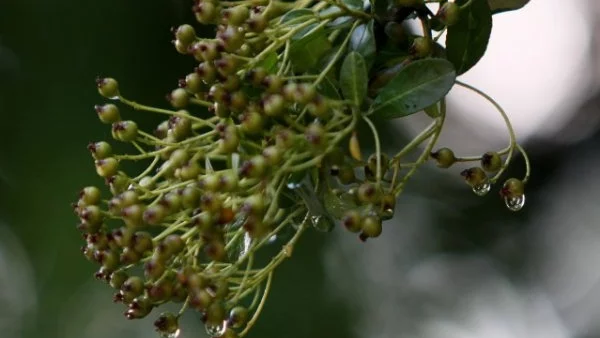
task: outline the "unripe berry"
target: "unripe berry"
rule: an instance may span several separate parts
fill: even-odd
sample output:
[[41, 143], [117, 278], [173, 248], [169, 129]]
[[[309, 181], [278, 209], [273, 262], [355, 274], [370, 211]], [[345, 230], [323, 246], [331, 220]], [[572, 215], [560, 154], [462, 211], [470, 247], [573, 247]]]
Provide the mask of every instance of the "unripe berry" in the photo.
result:
[[167, 97], [169, 101], [173, 107], [178, 109], [183, 108], [187, 106], [189, 102], [189, 98], [188, 94], [185, 89], [181, 88], [177, 88], [172, 91]]
[[187, 209], [189, 208], [193, 208], [197, 206], [200, 198], [200, 191], [193, 185], [189, 185], [184, 188], [180, 193], [181, 196], [182, 206]]
[[182, 166], [179, 170], [179, 178], [184, 181], [191, 180], [197, 177], [200, 173], [201, 169], [198, 163], [194, 161], [192, 162], [188, 162]]
[[185, 24], [183, 24], [176, 29], [175, 34], [175, 38], [185, 45], [188, 45], [195, 41], [196, 37], [196, 34], [194, 29], [191, 25]]
[[243, 110], [247, 107], [248, 100], [244, 91], [240, 90], [231, 94], [230, 101], [230, 106], [234, 111], [239, 112]]
[[121, 214], [124, 222], [128, 228], [133, 229], [137, 228], [142, 225], [143, 221], [144, 206], [141, 204], [135, 204], [126, 207], [122, 209]]
[[101, 194], [100, 190], [96, 187], [92, 186], [89, 186], [82, 189], [79, 195], [79, 199], [86, 205], [97, 205], [100, 200]]
[[209, 231], [214, 224], [215, 222], [214, 218], [211, 213], [207, 211], [204, 211], [192, 217], [192, 224], [194, 224], [201, 231]]
[[172, 42], [177, 52], [183, 55], [185, 55], [189, 54], [191, 50], [189, 45], [185, 44], [182, 42], [178, 40], [173, 40]]
[[365, 182], [359, 186], [358, 190], [357, 195], [359, 201], [364, 204], [368, 204], [377, 202], [380, 197], [380, 192], [375, 184], [369, 182]]
[[441, 7], [436, 15], [445, 25], [450, 26], [454, 25], [459, 21], [460, 17], [460, 6], [453, 2], [447, 2]]
[[153, 250], [153, 245], [152, 236], [147, 232], [135, 232], [131, 238], [130, 248], [142, 255], [149, 251]]
[[230, 192], [235, 191], [238, 187], [238, 178], [237, 173], [236, 173], [232, 171], [229, 171], [222, 173], [219, 178], [219, 189], [223, 192]]
[[381, 234], [382, 230], [382, 224], [381, 219], [377, 216], [373, 215], [369, 215], [364, 217], [362, 221], [362, 225], [361, 229], [362, 231], [360, 235], [361, 240], [365, 240], [368, 238], [373, 238], [377, 237]]
[[281, 77], [273, 74], [269, 75], [268, 75], [263, 79], [262, 83], [266, 88], [267, 92], [272, 93], [279, 93], [283, 87], [284, 81]]
[[362, 227], [362, 218], [360, 214], [357, 210], [347, 210], [342, 217], [341, 222], [342, 225], [351, 232], [356, 233], [360, 231]]
[[247, 72], [246, 79], [248, 80], [255, 86], [257, 87], [263, 85], [263, 81], [267, 76], [268, 75], [267, 71], [263, 68], [258, 67], [251, 70]]
[[473, 187], [479, 186], [486, 183], [488, 179], [486, 174], [483, 169], [482, 169], [478, 167], [472, 167], [461, 172], [460, 175], [463, 176], [467, 184]]
[[245, 177], [256, 178], [261, 177], [265, 173], [267, 166], [266, 159], [261, 155], [256, 155], [249, 160], [244, 162], [240, 170], [240, 176]]
[[[365, 167], [365, 176], [369, 179], [375, 179], [377, 172], [377, 155], [372, 153], [367, 160], [367, 163]], [[380, 153], [381, 172], [381, 176], [384, 177], [388, 169], [389, 163], [389, 159], [386, 153]]]
[[[180, 141], [184, 139], [191, 134], [192, 126], [191, 120], [187, 117], [181, 116], [174, 116], [169, 119], [169, 127], [175, 140]], [[183, 115], [190, 115], [186, 110], [181, 110], [177, 112]]]
[[240, 306], [235, 306], [237, 307], [232, 308], [229, 313], [228, 324], [234, 328], [240, 328], [245, 325], [248, 319], [248, 309], [244, 307]]
[[227, 26], [217, 32], [217, 39], [219, 39], [226, 52], [232, 53], [236, 51], [240, 48], [244, 41], [244, 32], [243, 28], [239, 27], [231, 26]]
[[441, 168], [448, 168], [453, 165], [456, 161], [456, 158], [452, 150], [448, 148], [442, 148], [437, 151], [430, 154], [430, 156], [436, 160], [437, 162], [437, 166]]
[[202, 41], [195, 45], [194, 45], [192, 49], [198, 61], [205, 61], [210, 62], [216, 59], [219, 54], [216, 42], [212, 41]]
[[88, 144], [88, 149], [94, 158], [98, 160], [103, 159], [111, 155], [112, 153], [112, 148], [109, 143], [102, 141], [98, 142]]
[[104, 124], [109, 124], [120, 121], [121, 118], [119, 110], [117, 106], [113, 104], [107, 104], [103, 105], [95, 105], [95, 109], [101, 122], [106, 123]]
[[316, 148], [320, 148], [326, 144], [326, 134], [325, 130], [321, 124], [317, 122], [313, 122], [307, 127], [305, 131], [305, 137], [309, 144]]
[[281, 161], [283, 157], [283, 151], [279, 148], [276, 146], [269, 146], [264, 149], [262, 154], [265, 158], [268, 165], [274, 166], [279, 164]]
[[294, 146], [295, 142], [295, 136], [293, 132], [289, 129], [285, 129], [284, 128], [280, 129], [275, 132], [275, 136], [276, 146], [277, 146], [282, 149], [288, 149]]
[[396, 197], [393, 193], [388, 193], [383, 196], [382, 201], [382, 210], [381, 215], [382, 219], [387, 220], [392, 218], [394, 214], [394, 211], [396, 203]]
[[209, 192], [205, 192], [202, 196], [201, 194], [200, 202], [200, 206], [203, 211], [208, 211], [216, 214], [220, 209], [222, 204], [222, 202], [220, 198], [217, 194]]
[[157, 225], [161, 223], [168, 213], [166, 208], [162, 205], [158, 204], [154, 204], [147, 207], [143, 214], [143, 221], [150, 225]]
[[497, 152], [487, 152], [481, 156], [481, 167], [486, 171], [491, 172], [495, 172], [499, 170], [501, 168], [502, 164], [502, 160], [500, 156]]
[[222, 11], [222, 17], [225, 22], [230, 25], [236, 26], [240, 26], [249, 18], [250, 12], [247, 7], [243, 5], [239, 5], [231, 8], [226, 9]]
[[98, 206], [92, 205], [88, 205], [83, 208], [80, 213], [81, 220], [86, 223], [93, 225], [95, 224], [99, 224], [103, 221], [103, 217], [102, 212]]
[[187, 151], [183, 149], [177, 149], [170, 155], [169, 160], [173, 166], [179, 167], [188, 161], [189, 155]]
[[106, 178], [110, 177], [116, 174], [118, 169], [118, 162], [115, 158], [111, 157], [107, 157], [99, 160], [96, 160], [95, 163], [96, 171], [99, 176]]
[[133, 121], [119, 121], [121, 122], [116, 122], [112, 124], [112, 134], [115, 139], [121, 141], [125, 142], [129, 142], [134, 141], [137, 136], [138, 132], [138, 128], [137, 124]]
[[260, 216], [264, 213], [265, 205], [264, 197], [260, 194], [255, 194], [246, 198], [242, 206], [242, 211], [247, 214], [255, 215], [256, 216]]
[[273, 94], [266, 97], [263, 102], [263, 108], [266, 115], [272, 117], [276, 117], [281, 116], [283, 112], [285, 107], [285, 103], [284, 99], [281, 95], [277, 94]]
[[110, 99], [116, 99], [119, 95], [118, 83], [115, 79], [111, 78], [97, 78], [96, 81], [98, 92], [103, 96]]
[[124, 296], [125, 300], [129, 299], [134, 300], [132, 299], [142, 294], [144, 290], [144, 285], [143, 281], [140, 277], [136, 276], [131, 276], [123, 283], [121, 287], [121, 291]]
[[255, 135], [259, 133], [263, 130], [264, 122], [264, 118], [260, 113], [253, 111], [247, 111], [241, 116], [240, 121], [241, 122], [240, 127], [243, 132], [251, 135]]
[[215, 82], [217, 71], [212, 62], [201, 62], [195, 69], [196, 74], [207, 84], [211, 84]]
[[201, 76], [200, 76], [198, 72], [194, 72], [194, 73], [187, 74], [184, 80], [185, 89], [192, 93], [197, 93], [201, 91], [203, 87], [203, 80]]
[[410, 53], [415, 56], [419, 58], [422, 58], [430, 55], [433, 47], [431, 39], [430, 39], [426, 37], [418, 37], [414, 39], [413, 43], [410, 48]]
[[221, 154], [229, 154], [233, 152], [237, 151], [238, 146], [240, 141], [238, 132], [236, 126], [232, 125], [228, 125], [228, 126], [224, 131], [219, 141], [219, 145], [218, 149]]
[[193, 9], [194, 14], [197, 21], [202, 24], [210, 24], [215, 22], [217, 18], [219, 10], [211, 1], [204, 1], [196, 3]]
[[268, 24], [268, 20], [264, 15], [260, 14], [256, 15], [252, 15], [246, 22], [249, 31], [257, 33], [261, 33], [267, 28]]
[[176, 336], [176, 333], [179, 329], [178, 321], [178, 317], [170, 313], [162, 313], [154, 323], [155, 328], [157, 332], [159, 332], [161, 336], [168, 337]]
[[506, 180], [500, 192], [501, 196], [510, 199], [514, 198], [518, 198], [524, 195], [524, 183], [520, 180], [515, 178], [511, 178]]
[[238, 65], [238, 60], [230, 55], [222, 54], [220, 58], [214, 61], [215, 67], [216, 65], [217, 70], [221, 75], [226, 77], [227, 76], [234, 73], [237, 69]]
[[314, 116], [318, 118], [326, 118], [329, 116], [330, 112], [329, 105], [327, 101], [320, 95], [317, 95], [313, 100], [306, 105], [306, 107], [310, 113]]
[[207, 257], [212, 261], [219, 262], [224, 262], [227, 257], [227, 253], [225, 249], [225, 244], [221, 241], [213, 240], [205, 244], [204, 251]]
[[174, 255], [178, 254], [185, 248], [185, 242], [179, 235], [173, 234], [166, 237], [161, 243], [158, 247], [158, 253], [161, 258], [166, 259], [170, 258]]
[[110, 286], [114, 288], [115, 289], [120, 289], [124, 283], [128, 278], [127, 274], [123, 271], [114, 271], [110, 276], [109, 282]]

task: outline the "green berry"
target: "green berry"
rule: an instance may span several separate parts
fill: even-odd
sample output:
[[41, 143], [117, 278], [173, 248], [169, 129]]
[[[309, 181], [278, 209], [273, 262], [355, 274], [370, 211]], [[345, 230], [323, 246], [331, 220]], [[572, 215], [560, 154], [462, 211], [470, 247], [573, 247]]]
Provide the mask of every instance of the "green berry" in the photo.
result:
[[211, 84], [215, 81], [217, 73], [216, 69], [212, 63], [207, 61], [208, 62], [203, 62], [198, 65], [195, 69], [195, 73], [199, 76], [202, 81], [207, 84]]
[[478, 167], [473, 167], [462, 171], [460, 174], [465, 179], [466, 183], [472, 187], [481, 186], [479, 185], [485, 184], [488, 180], [487, 176], [485, 172], [482, 168]]
[[325, 130], [321, 124], [317, 122], [313, 122], [306, 128], [305, 133], [305, 137], [309, 144], [316, 148], [320, 148], [326, 144], [326, 134]]
[[107, 104], [103, 105], [95, 105], [95, 109], [101, 122], [106, 123], [104, 124], [109, 124], [120, 121], [121, 118], [119, 110], [117, 106], [113, 104]]
[[359, 232], [362, 228], [362, 218], [359, 212], [355, 210], [347, 210], [342, 217], [341, 222], [342, 225], [351, 232], [355, 233]]
[[168, 214], [167, 208], [160, 204], [155, 204], [147, 207], [143, 214], [143, 221], [150, 225], [157, 225], [161, 223]]
[[89, 186], [82, 189], [79, 194], [79, 199], [86, 205], [97, 205], [100, 200], [101, 194], [100, 190], [96, 187], [92, 186]]
[[501, 168], [502, 164], [502, 160], [500, 156], [497, 152], [487, 152], [481, 156], [481, 166], [485, 171], [490, 172], [495, 172], [499, 170]]
[[248, 319], [248, 309], [244, 307], [240, 306], [235, 306], [237, 307], [232, 308], [229, 313], [228, 324], [232, 326], [234, 328], [239, 328], [243, 327], [246, 323]]
[[189, 96], [185, 89], [181, 88], [177, 88], [172, 91], [168, 96], [169, 101], [173, 107], [178, 109], [183, 108], [187, 106], [189, 102]]
[[361, 235], [361, 239], [372, 238], [378, 237], [382, 231], [382, 224], [381, 219], [377, 216], [371, 215], [367, 215], [369, 216], [364, 217], [362, 221], [361, 230], [362, 230]]
[[520, 180], [515, 178], [511, 178], [506, 180], [500, 192], [501, 196], [511, 199], [514, 198], [518, 198], [524, 195], [524, 183]]
[[283, 151], [279, 148], [276, 146], [269, 146], [264, 149], [262, 154], [266, 160], [267, 164], [271, 166], [274, 166], [279, 164], [283, 158]]
[[459, 21], [460, 17], [460, 6], [453, 2], [447, 2], [440, 8], [436, 16], [447, 26], [451, 26], [455, 24]]
[[426, 37], [418, 37], [414, 39], [413, 43], [410, 48], [410, 53], [415, 56], [419, 58], [421, 58], [426, 57], [430, 55], [433, 49], [433, 43], [431, 39]]
[[241, 26], [249, 17], [250, 13], [249, 8], [243, 5], [239, 5], [222, 11], [222, 16], [225, 22], [230, 25], [237, 26]]
[[116, 174], [118, 169], [118, 162], [115, 158], [111, 157], [107, 157], [99, 160], [96, 160], [95, 163], [96, 171], [99, 176], [106, 178], [110, 177]]
[[272, 94], [268, 96], [263, 100], [263, 109], [266, 115], [272, 117], [276, 117], [281, 116], [284, 110], [285, 106], [285, 101], [282, 95], [276, 94]]
[[215, 4], [210, 1], [202, 1], [197, 3], [193, 8], [194, 15], [197, 21], [202, 24], [210, 24], [215, 22], [217, 18], [219, 11]]
[[98, 142], [88, 144], [88, 149], [92, 155], [94, 159], [98, 160], [103, 159], [111, 155], [112, 153], [112, 148], [109, 143], [102, 141]]
[[128, 278], [128, 274], [123, 271], [114, 271], [110, 276], [109, 282], [110, 286], [114, 288], [115, 289], [120, 289], [124, 283]]
[[204, 85], [203, 80], [199, 73], [198, 72], [195, 72], [187, 74], [183, 82], [186, 90], [192, 93], [197, 93], [201, 91], [202, 91]]
[[359, 186], [357, 193], [358, 200], [364, 204], [368, 204], [377, 202], [380, 196], [380, 192], [379, 192], [377, 187], [374, 183], [366, 182]]
[[183, 44], [188, 45], [195, 41], [196, 37], [196, 34], [194, 29], [191, 25], [185, 24], [183, 24], [176, 29], [175, 34], [175, 38]]
[[103, 96], [110, 99], [114, 99], [119, 96], [119, 92], [118, 83], [115, 79], [111, 78], [97, 78], [96, 81], [98, 92]]
[[258, 178], [262, 176], [265, 172], [267, 168], [267, 162], [264, 156], [260, 155], [256, 155], [249, 160], [244, 162], [240, 170], [240, 176], [245, 177], [254, 178]]
[[137, 124], [133, 121], [119, 121], [121, 122], [116, 122], [112, 124], [112, 131], [113, 137], [117, 140], [125, 142], [130, 142], [135, 140], [138, 134], [138, 128]]
[[259, 133], [263, 130], [264, 122], [265, 122], [263, 117], [260, 113], [253, 111], [248, 111], [243, 114], [240, 119], [241, 124], [240, 128], [243, 132], [251, 135], [255, 135]]
[[437, 151], [430, 154], [430, 156], [436, 160], [437, 162], [437, 166], [441, 168], [448, 168], [453, 165], [456, 161], [456, 158], [453, 151], [451, 149], [447, 148], [442, 148]]
[[162, 336], [169, 337], [176, 333], [179, 330], [178, 317], [171, 313], [163, 313], [155, 320], [154, 324], [156, 331], [160, 333]]

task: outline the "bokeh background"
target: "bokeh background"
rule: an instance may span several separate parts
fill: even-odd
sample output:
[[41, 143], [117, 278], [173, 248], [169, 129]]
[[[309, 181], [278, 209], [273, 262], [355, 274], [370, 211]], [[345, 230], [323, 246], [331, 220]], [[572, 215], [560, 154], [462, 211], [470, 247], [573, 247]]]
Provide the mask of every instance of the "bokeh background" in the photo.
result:
[[[386, 223], [383, 237], [365, 244], [338, 228], [329, 236], [312, 232], [303, 238], [293, 258], [279, 269], [267, 307], [250, 337], [390, 337], [463, 338], [600, 337], [600, 130], [600, 3], [596, 0], [533, 0], [522, 10], [494, 16], [494, 30], [487, 55], [463, 80], [482, 88], [504, 105], [533, 163], [532, 179], [527, 187], [527, 207], [519, 213], [509, 212], [495, 193], [481, 199], [468, 190], [455, 171], [443, 171], [427, 164], [399, 200], [395, 220]], [[148, 104], [167, 106], [164, 97], [193, 66], [192, 61], [173, 51], [169, 28], [191, 20], [189, 0], [132, 0], [72, 1], [0, 0], [0, 337], [88, 338], [155, 337], [150, 319], [131, 322], [122, 317], [122, 306], [111, 302], [111, 289], [93, 279], [93, 268], [78, 251], [82, 243], [70, 205], [83, 185], [101, 184], [85, 146], [88, 142], [110, 138], [110, 130], [98, 122], [92, 105], [102, 102], [95, 89], [94, 79], [98, 74], [118, 78], [127, 96]], [[448, 127], [439, 143], [463, 153], [479, 154], [503, 146], [507, 142], [501, 119], [484, 101], [458, 88], [451, 93]], [[390, 151], [400, 146], [423, 121], [417, 116], [387, 126], [386, 144]], [[182, 337], [204, 337], [204, 332], [196, 315], [185, 316]], [[126, 112], [151, 125], [157, 118], [137, 112]], [[522, 159], [517, 159], [510, 175], [523, 175]]]

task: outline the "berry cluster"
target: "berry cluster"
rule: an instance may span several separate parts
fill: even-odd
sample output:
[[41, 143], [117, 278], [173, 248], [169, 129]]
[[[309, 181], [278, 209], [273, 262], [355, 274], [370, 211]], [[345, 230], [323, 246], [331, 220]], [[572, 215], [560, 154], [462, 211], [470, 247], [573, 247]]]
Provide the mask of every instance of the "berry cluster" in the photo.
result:
[[[435, 15], [420, 0], [387, 2], [383, 15], [377, 1], [345, 1], [195, 0], [192, 8], [198, 23], [216, 25], [216, 36], [209, 38], [198, 37], [193, 26], [185, 24], [173, 29], [175, 50], [198, 61], [196, 66], [167, 97], [173, 109], [145, 106], [124, 97], [115, 78], [98, 78], [97, 91], [104, 97], [136, 110], [161, 114], [167, 118], [152, 132], [143, 131], [133, 120], [122, 120], [119, 106], [111, 103], [95, 106], [100, 121], [111, 126], [113, 139], [131, 145], [132, 154], [116, 154], [105, 140], [88, 144], [98, 175], [105, 179], [111, 197], [103, 198], [99, 187], [85, 187], [74, 205], [86, 243], [82, 250], [86, 258], [101, 265], [95, 276], [117, 290], [113, 299], [126, 305], [125, 316], [130, 319], [142, 318], [164, 303], [182, 303], [179, 313], [162, 313], [155, 322], [156, 329], [163, 337], [178, 337], [178, 319], [187, 308], [198, 310], [210, 337], [243, 337], [257, 320], [266, 299], [276, 267], [292, 254], [295, 244], [307, 227], [330, 232], [337, 222], [364, 241], [382, 234], [382, 221], [393, 217], [396, 199], [411, 176], [432, 156], [442, 168], [470, 158], [458, 158], [448, 149], [431, 152], [442, 129], [445, 113], [445, 95], [455, 82], [457, 66], [444, 59], [430, 30], [442, 31], [458, 23], [462, 6], [444, 0]], [[424, 110], [434, 119], [431, 125], [392, 157], [382, 152], [377, 130], [369, 116], [396, 118]], [[511, 130], [511, 145], [499, 153], [486, 153], [481, 159], [483, 168], [466, 169], [462, 174], [479, 195], [486, 191], [508, 165], [514, 149], [520, 149]], [[512, 178], [505, 183], [502, 193], [512, 210], [523, 204], [523, 182]], [[285, 238], [284, 246], [265, 266], [255, 266], [255, 253], [267, 244]], [[364, 161], [357, 135], [359, 122], [371, 129], [376, 151]], [[424, 23], [424, 36], [407, 34], [401, 23], [414, 16]], [[147, 163], [146, 169], [133, 176], [123, 168], [126, 161]], [[403, 87], [425, 89], [401, 96]], [[414, 161], [409, 158], [427, 140], [427, 144]], [[385, 33], [385, 41], [376, 40], [375, 29]], [[489, 180], [483, 169], [499, 173]], [[439, 81], [429, 81], [433, 70]], [[436, 84], [430, 88], [418, 81]], [[503, 164], [500, 155], [508, 155]]]

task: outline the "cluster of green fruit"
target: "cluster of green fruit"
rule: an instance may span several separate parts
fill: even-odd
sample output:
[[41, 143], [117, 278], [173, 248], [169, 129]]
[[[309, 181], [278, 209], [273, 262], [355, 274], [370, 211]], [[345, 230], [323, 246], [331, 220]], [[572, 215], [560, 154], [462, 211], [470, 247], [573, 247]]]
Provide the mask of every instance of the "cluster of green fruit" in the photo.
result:
[[[85, 187], [74, 205], [86, 243], [82, 250], [86, 258], [101, 265], [96, 275], [116, 290], [114, 301], [125, 303], [127, 319], [143, 318], [160, 305], [171, 302], [182, 303], [179, 313], [162, 313], [154, 324], [163, 337], [175, 337], [179, 334], [178, 319], [188, 307], [198, 311], [212, 337], [243, 337], [256, 321], [264, 305], [276, 267], [291, 255], [295, 244], [307, 227], [330, 232], [337, 222], [364, 241], [382, 234], [382, 221], [393, 218], [396, 199], [413, 173], [432, 156], [444, 168], [459, 160], [447, 148], [431, 154], [445, 118], [445, 96], [455, 83], [456, 76], [474, 65], [481, 54], [453, 61], [455, 33], [450, 28], [467, 24], [486, 33], [486, 25], [472, 25], [463, 13], [481, 9], [485, 1], [440, 1], [435, 15], [423, 1], [304, 0], [288, 2], [264, 0], [219, 1], [195, 0], [192, 8], [198, 23], [216, 25], [216, 36], [209, 38], [198, 37], [192, 24], [174, 28], [174, 49], [199, 63], [167, 97], [173, 109], [145, 106], [123, 97], [115, 78], [99, 78], [96, 84], [101, 95], [138, 111], [162, 114], [168, 117], [151, 133], [145, 132], [132, 120], [122, 120], [119, 105], [108, 103], [94, 107], [101, 122], [111, 125], [113, 139], [130, 145], [134, 154], [116, 154], [107, 141], [92, 142], [88, 147], [95, 160], [96, 173], [104, 179], [112, 196], [103, 199], [99, 187]], [[376, 126], [370, 119], [403, 117], [423, 110], [433, 119], [432, 124], [394, 156], [383, 154]], [[500, 173], [510, 164], [499, 157], [519, 148], [512, 133], [508, 150], [483, 156], [483, 169]], [[264, 266], [255, 267], [254, 256], [260, 248], [283, 237], [286, 241], [281, 250]], [[359, 124], [364, 124], [372, 131], [376, 152], [363, 161], [357, 135]], [[482, 169], [474, 168], [462, 173], [476, 191], [486, 190], [490, 182]], [[513, 201], [523, 194], [523, 182], [509, 179], [502, 190], [505, 197]], [[146, 163], [148, 167], [133, 177], [122, 164], [130, 161]], [[403, 24], [410, 19], [421, 20], [423, 35], [410, 34]], [[445, 30], [449, 30], [448, 51], [436, 42]], [[405, 161], [418, 149], [419, 155], [415, 161]]]

